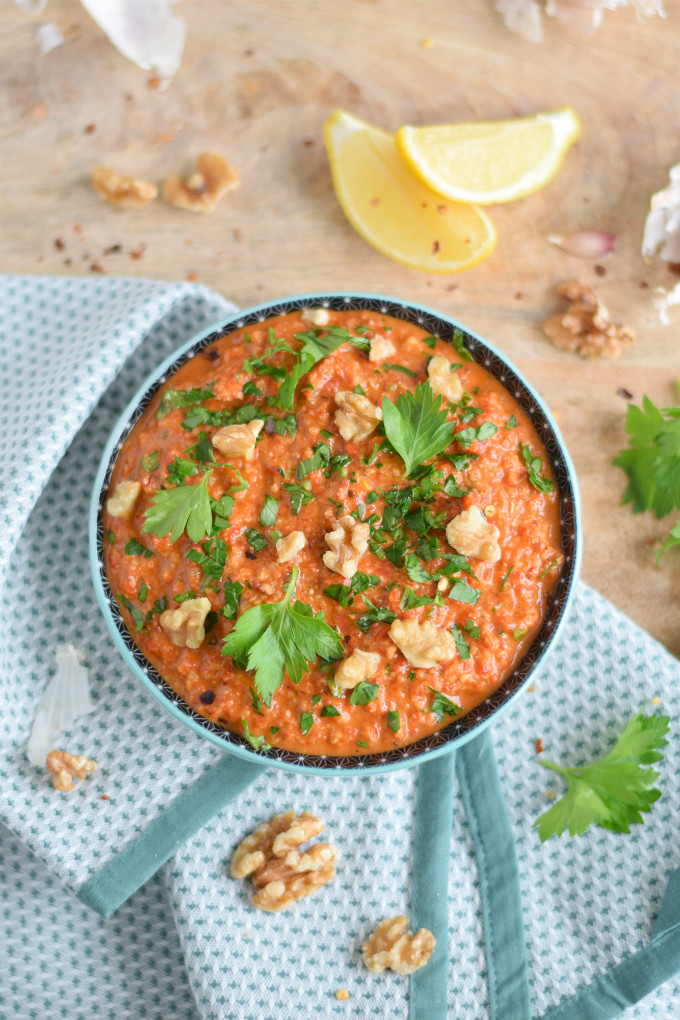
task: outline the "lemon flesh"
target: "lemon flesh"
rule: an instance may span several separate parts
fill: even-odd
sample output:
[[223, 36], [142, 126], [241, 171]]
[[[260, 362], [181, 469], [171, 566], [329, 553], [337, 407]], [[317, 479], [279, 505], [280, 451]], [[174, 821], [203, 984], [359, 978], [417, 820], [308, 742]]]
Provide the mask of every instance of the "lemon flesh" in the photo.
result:
[[546, 184], [556, 175], [569, 148], [580, 135], [581, 127], [578, 117], [571, 107], [527, 117], [501, 121], [417, 127], [403, 126], [396, 135], [396, 142], [401, 154], [422, 181], [441, 195], [456, 201], [486, 204], [507, 202], [532, 193]]
[[342, 110], [337, 110], [324, 125], [324, 134], [336, 195], [349, 221], [361, 236], [382, 253], [405, 265], [427, 272], [440, 273], [458, 272], [475, 264], [490, 254], [496, 243], [496, 232], [487, 215], [472, 205], [442, 202], [442, 197], [420, 181], [400, 156], [392, 135]]

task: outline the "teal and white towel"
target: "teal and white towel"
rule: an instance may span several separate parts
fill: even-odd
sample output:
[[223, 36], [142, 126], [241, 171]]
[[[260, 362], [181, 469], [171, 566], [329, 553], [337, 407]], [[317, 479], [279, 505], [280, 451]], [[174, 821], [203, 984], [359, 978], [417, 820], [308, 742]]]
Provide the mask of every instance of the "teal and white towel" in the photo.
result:
[[[121, 410], [147, 373], [181, 342], [230, 311], [230, 304], [200, 287], [139, 281], [0, 277], [0, 438], [4, 468], [0, 480], [0, 768], [4, 777], [0, 808], [0, 848], [0, 942], [10, 945], [8, 970], [0, 974], [1, 1020], [183, 1019], [193, 1016], [183, 975], [173, 990], [139, 980], [145, 960], [178, 960], [165, 894], [157, 878], [107, 922], [73, 900], [20, 845], [27, 844], [55, 876], [106, 915], [177, 847], [179, 851], [163, 872], [200, 1017], [204, 1020], [322, 1020], [330, 1018], [409, 1020], [531, 1020], [590, 1020], [606, 1017], [680, 1019], [680, 982], [668, 980], [642, 1003], [621, 1011], [680, 967], [675, 907], [667, 898], [652, 952], [647, 951], [669, 874], [680, 865], [677, 737], [671, 739], [660, 782], [664, 797], [627, 838], [593, 828], [583, 838], [540, 843], [531, 823], [560, 784], [535, 762], [534, 740], [541, 736], [550, 759], [575, 765], [609, 748], [631, 714], [649, 697], [659, 697], [661, 710], [678, 719], [680, 664], [600, 597], [582, 585], [556, 651], [539, 679], [493, 730], [510, 829], [504, 830], [502, 808], [492, 819], [476, 817], [495, 797], [490, 740], [474, 740], [464, 752], [386, 776], [340, 779], [265, 772], [222, 753], [160, 711], [125, 669], [93, 601], [87, 562], [86, 518], [89, 493], [103, 445]], [[286, 807], [317, 812], [341, 853], [337, 876], [323, 891], [278, 916], [252, 910], [244, 883], [233, 882], [226, 870], [235, 845], [257, 822]], [[64, 746], [97, 759], [99, 770], [68, 797], [54, 793], [47, 775], [29, 764], [23, 751], [38, 696], [54, 670], [54, 651], [64, 641], [83, 650], [96, 709], [64, 736]], [[365, 971], [358, 946], [379, 919], [397, 912], [438, 932], [439, 946], [429, 965], [411, 979]], [[502, 943], [512, 931], [513, 837], [517, 848], [532, 1006], [515, 1017], [497, 1011], [524, 996], [521, 938]], [[586, 988], [573, 1013], [551, 1012], [558, 1003]], [[348, 1003], [334, 998], [339, 987], [350, 990]]]

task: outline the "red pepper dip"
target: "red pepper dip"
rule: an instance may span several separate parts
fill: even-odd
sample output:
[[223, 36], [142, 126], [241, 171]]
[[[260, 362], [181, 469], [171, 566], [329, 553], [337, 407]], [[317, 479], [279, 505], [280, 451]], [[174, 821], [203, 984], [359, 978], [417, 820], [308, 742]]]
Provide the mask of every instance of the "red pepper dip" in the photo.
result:
[[226, 335], [193, 357], [162, 386], [134, 427], [118, 455], [104, 512], [107, 575], [131, 634], [148, 660], [192, 709], [264, 749], [269, 745], [315, 755], [369, 754], [406, 745], [445, 726], [489, 696], [518, 663], [537, 633], [562, 566], [558, 496], [544, 447], [525, 412], [497, 380], [469, 358], [460, 333], [447, 343], [406, 322], [372, 312], [313, 309], [288, 314]]

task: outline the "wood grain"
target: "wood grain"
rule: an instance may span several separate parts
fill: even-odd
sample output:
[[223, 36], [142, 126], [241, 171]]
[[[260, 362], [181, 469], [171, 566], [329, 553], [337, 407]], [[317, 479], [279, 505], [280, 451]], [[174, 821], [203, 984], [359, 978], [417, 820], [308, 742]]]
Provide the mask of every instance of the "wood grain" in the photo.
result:
[[[677, 605], [680, 594], [680, 555], [671, 553], [657, 571], [652, 554], [671, 523], [619, 507], [624, 478], [610, 460], [625, 442], [623, 386], [639, 400], [644, 392], [663, 405], [673, 402], [680, 365], [677, 327], [662, 327], [650, 301], [654, 287], [677, 282], [663, 264], [646, 266], [639, 255], [641, 234], [650, 194], [666, 183], [668, 167], [680, 158], [680, 0], [667, 0], [668, 18], [639, 24], [630, 10], [607, 14], [598, 35], [585, 40], [546, 18], [545, 42], [537, 46], [506, 32], [487, 0], [377, 0], [346, 0], [344, 5], [300, 0], [296, 5], [254, 0], [247, 4], [186, 0], [178, 9], [189, 25], [184, 63], [166, 94], [149, 87], [147, 74], [121, 58], [75, 0], [50, 0], [47, 16], [61, 27], [67, 41], [46, 56], [40, 56], [35, 36], [36, 20], [6, 2], [0, 24], [0, 134], [3, 174], [0, 202], [0, 271], [36, 273], [106, 273], [174, 279], [196, 278], [244, 305], [305, 290], [363, 289], [424, 302], [453, 315], [497, 344], [527, 373], [556, 414], [579, 473], [584, 505], [585, 553], [583, 577], [678, 655]], [[576, 108], [583, 121], [584, 133], [555, 182], [533, 197], [491, 210], [501, 238], [490, 259], [460, 276], [432, 277], [398, 266], [371, 249], [347, 224], [335, 200], [321, 139], [321, 124], [338, 104], [384, 126], [512, 116], [568, 104]], [[87, 184], [92, 170], [102, 164], [158, 181], [173, 172], [191, 170], [194, 157], [206, 148], [221, 152], [240, 169], [244, 184], [211, 215], [199, 216], [157, 202], [143, 210], [120, 212], [100, 203]], [[559, 308], [555, 284], [575, 275], [594, 283], [617, 320], [635, 326], [638, 342], [616, 363], [587, 363], [553, 348], [541, 332], [541, 321]], [[619, 240], [601, 279], [592, 264], [568, 256], [547, 243], [547, 235], [592, 227], [611, 230]]]

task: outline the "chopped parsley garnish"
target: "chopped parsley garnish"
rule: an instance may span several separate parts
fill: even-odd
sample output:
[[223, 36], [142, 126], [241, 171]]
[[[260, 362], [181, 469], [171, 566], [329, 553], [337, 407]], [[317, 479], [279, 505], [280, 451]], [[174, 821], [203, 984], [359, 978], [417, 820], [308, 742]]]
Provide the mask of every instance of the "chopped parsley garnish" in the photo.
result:
[[225, 492], [218, 500], [210, 499], [210, 504], [213, 521], [212, 528], [210, 534], [215, 535], [224, 530], [230, 526], [230, 516], [233, 511], [234, 505], [234, 500], [232, 496]]
[[504, 428], [509, 431], [514, 429], [517, 425], [517, 421], [516, 416], [512, 415], [505, 424]]
[[212, 410], [201, 407], [195, 407], [188, 411], [182, 423], [182, 427], [189, 431], [200, 425], [205, 424], [219, 428], [229, 425], [246, 424], [254, 419], [263, 417], [261, 409], [253, 405], [246, 404], [232, 409]]
[[473, 441], [483, 442], [488, 439], [498, 431], [497, 426], [491, 422], [485, 422], [477, 428], [471, 426], [459, 432], [456, 432], [454, 437], [459, 444], [465, 448], [469, 447]]
[[367, 742], [362, 740], [357, 740], [357, 746], [359, 746], [363, 748], [365, 748], [369, 746]]
[[366, 394], [364, 388], [359, 384], [357, 384], [353, 389], [353, 393], [359, 395], [365, 396]]
[[613, 748], [603, 757], [589, 764], [568, 768], [540, 759], [540, 765], [563, 776], [567, 783], [567, 793], [534, 822], [542, 843], [554, 835], [560, 837], [567, 829], [570, 836], [582, 835], [592, 823], [616, 833], [630, 833], [629, 824], [643, 824], [642, 814], [647, 813], [662, 794], [654, 785], [660, 774], [656, 770], [642, 767], [664, 759], [659, 749], [669, 744], [664, 738], [669, 729], [670, 717], [662, 715], [643, 716], [641, 709], [629, 722]]
[[418, 373], [405, 366], [394, 363], [384, 362], [382, 365], [382, 370], [386, 372], [391, 370], [400, 372], [414, 379], [418, 378]]
[[435, 696], [429, 711], [433, 712], [438, 723], [442, 721], [445, 714], [453, 716], [457, 715], [461, 709], [458, 706], [441, 692], [428, 685], [429, 689]]
[[228, 488], [227, 493], [230, 494], [241, 491], [247, 490], [248, 486], [248, 482], [238, 468], [230, 464], [226, 463], [219, 466], [232, 470], [237, 475], [238, 483], [233, 485]]
[[513, 630], [512, 635], [514, 640], [517, 642], [521, 640], [525, 637], [528, 632], [526, 628], [517, 628]]
[[307, 735], [311, 729], [313, 725], [314, 721], [314, 714], [307, 712], [303, 712], [300, 717], [300, 728], [303, 735]]
[[269, 495], [265, 495], [264, 504], [259, 516], [259, 523], [263, 526], [272, 526], [276, 521], [279, 503], [277, 499]]
[[183, 485], [186, 477], [198, 475], [199, 469], [196, 463], [192, 460], [181, 458], [176, 458], [167, 465], [168, 480], [177, 487]]
[[540, 457], [534, 457], [528, 445], [524, 444], [521, 449], [523, 459], [528, 469], [529, 479], [530, 484], [541, 493], [548, 493], [553, 491], [554, 485], [551, 480], [542, 476], [541, 474], [543, 463]]
[[115, 544], [116, 538], [115, 539], [115, 534], [112, 530], [108, 530], [108, 540], [111, 545]]
[[333, 705], [328, 704], [323, 706], [320, 713], [321, 717], [337, 717], [341, 715], [340, 711]]
[[458, 354], [462, 357], [464, 361], [471, 361], [473, 360], [465, 345], [462, 332], [458, 329], [455, 329], [451, 342]]
[[324, 329], [314, 330], [295, 334], [295, 338], [302, 342], [302, 348], [298, 351], [292, 351], [295, 357], [295, 364], [291, 372], [286, 372], [286, 377], [279, 387], [278, 396], [279, 407], [292, 411], [296, 386], [302, 377], [307, 373], [321, 360], [350, 338], [350, 332], [337, 326]]
[[443, 490], [449, 497], [456, 498], [461, 498], [468, 494], [468, 490], [461, 489], [454, 476], [450, 475], [444, 484]]
[[364, 603], [369, 611], [357, 619], [356, 624], [362, 632], [366, 633], [373, 624], [377, 622], [381, 622], [392, 623], [396, 618], [396, 613], [386, 608], [381, 607], [377, 607], [363, 594], [363, 599]]
[[399, 732], [400, 726], [400, 716], [398, 710], [389, 710], [387, 716], [387, 725], [395, 734]]
[[316, 470], [326, 467], [329, 462], [331, 454], [329, 446], [325, 443], [317, 443], [313, 448], [314, 453], [312, 457], [298, 463], [297, 468], [297, 474], [298, 480], [302, 481], [307, 475]]
[[148, 587], [144, 581], [140, 585], [137, 596], [138, 600], [142, 603], [145, 603], [148, 593]]
[[470, 648], [459, 628], [454, 623], [450, 628], [455, 643], [461, 660], [468, 660], [470, 657]]
[[155, 451], [148, 454], [141, 459], [140, 463], [144, 471], [151, 472], [157, 469], [159, 464], [159, 451]]
[[226, 542], [218, 536], [215, 536], [201, 543], [201, 551], [192, 548], [186, 553], [186, 558], [198, 564], [206, 575], [215, 580], [220, 581], [225, 566], [228, 549]]
[[463, 625], [463, 629], [468, 633], [471, 639], [478, 639], [480, 636], [480, 631], [479, 626], [475, 624], [473, 620], [467, 619], [465, 624]]
[[222, 615], [227, 619], [235, 619], [237, 615], [241, 596], [245, 586], [239, 581], [232, 582], [231, 580], [227, 580], [224, 585], [224, 590], [225, 604], [222, 610]]
[[469, 585], [465, 580], [459, 579], [455, 579], [448, 595], [448, 597], [456, 601], [467, 603], [472, 605], [476, 604], [481, 593], [480, 590]]
[[435, 396], [429, 382], [418, 384], [414, 393], [399, 394], [395, 403], [383, 396], [382, 405], [385, 433], [389, 442], [404, 461], [407, 474], [424, 461], [446, 449], [452, 440], [455, 424], [448, 420], [446, 409], [442, 409], [442, 399], [440, 395]]
[[433, 349], [435, 348], [437, 337], [432, 335], [422, 338], [422, 341], [428, 348]]
[[283, 488], [289, 493], [291, 500], [291, 508], [294, 515], [298, 514], [301, 507], [306, 506], [314, 500], [314, 495], [303, 487], [297, 484], [283, 482]]
[[409, 578], [416, 583], [427, 583], [433, 580], [432, 575], [422, 566], [418, 557], [413, 553], [408, 553], [405, 557], [405, 565]]
[[379, 685], [369, 683], [366, 681], [360, 681], [353, 689], [350, 696], [350, 704], [355, 705], [364, 705], [376, 700], [379, 690]]
[[674, 507], [680, 507], [680, 408], [658, 409], [646, 395], [640, 408], [630, 404], [627, 411], [625, 427], [629, 437], [629, 447], [620, 452], [613, 462], [625, 472], [628, 482], [622, 498], [622, 504], [631, 503], [633, 514], [652, 509], [658, 519], [674, 511]]
[[192, 542], [200, 542], [209, 532], [212, 525], [212, 516], [210, 500], [208, 493], [208, 482], [211, 472], [207, 471], [200, 483], [159, 491], [155, 493], [151, 504], [145, 513], [145, 520], [142, 530], [160, 537], [171, 534], [171, 542], [176, 542], [185, 529]]
[[176, 603], [180, 604], [190, 599], [194, 599], [196, 597], [194, 591], [191, 589], [184, 593], [181, 593], [173, 597]]
[[425, 606], [432, 606], [436, 601], [427, 596], [417, 596], [411, 587], [407, 586], [403, 592], [400, 602], [400, 609], [404, 611]]
[[144, 615], [140, 609], [132, 604], [129, 599], [122, 594], [118, 594], [118, 599], [125, 608], [127, 608], [130, 613], [135, 624], [135, 634], [139, 633], [144, 625], [145, 620]]
[[146, 620], [150, 619], [153, 614], [155, 613], [159, 614], [164, 612], [167, 608], [167, 597], [165, 595], [155, 601], [153, 605], [152, 609], [147, 615]]
[[332, 660], [342, 657], [343, 647], [340, 637], [325, 621], [321, 612], [314, 614], [311, 606], [292, 599], [299, 574], [299, 567], [294, 566], [281, 602], [259, 604], [247, 610], [239, 617], [233, 631], [224, 639], [222, 654], [231, 656], [238, 664], [255, 673], [255, 684], [266, 705], [270, 706], [273, 695], [283, 681], [285, 671], [293, 683], [298, 684], [309, 665], [317, 656]]
[[355, 595], [363, 592], [379, 584], [380, 580], [377, 575], [368, 575], [358, 570], [351, 579], [349, 585], [341, 583], [334, 583], [329, 585], [323, 589], [323, 593], [339, 603], [344, 608], [353, 603]]
[[200, 432], [198, 443], [196, 443], [186, 451], [192, 455], [194, 459], [202, 463], [216, 463], [212, 446], [205, 432]]
[[256, 551], [262, 551], [267, 548], [268, 544], [267, 539], [259, 532], [256, 529], [246, 528], [244, 532], [247, 542]]
[[311, 699], [311, 703], [313, 707], [314, 706], [321, 700], [321, 694], [314, 694]]
[[280, 727], [276, 726], [270, 726], [270, 732], [274, 735], [279, 731]]
[[266, 751], [270, 749], [271, 745], [265, 742], [264, 736], [258, 736], [251, 734], [246, 719], [242, 717], [242, 726], [243, 724], [245, 738], [254, 750]]
[[187, 408], [194, 407], [204, 401], [214, 397], [214, 384], [210, 384], [208, 388], [203, 389], [195, 388], [183, 390], [171, 389], [167, 390], [163, 395], [158, 409], [156, 412], [156, 420], [162, 420], [172, 409]]
[[134, 556], [143, 555], [145, 559], [151, 558], [153, 556], [153, 552], [134, 538], [132, 536], [125, 545], [124, 552], [127, 555]]
[[508, 569], [501, 582], [499, 588], [499, 592], [503, 592], [502, 591], [510, 575], [514, 568], [514, 563]]
[[259, 715], [263, 715], [262, 708], [262, 701], [260, 696], [257, 691], [253, 687], [249, 687], [249, 691], [251, 695], [251, 703], [254, 711]]
[[253, 382], [249, 380], [242, 386], [242, 391], [245, 396], [249, 396], [260, 397], [263, 395], [263, 391]]
[[[670, 531], [668, 536], [659, 549], [656, 555], [656, 563], [659, 564], [661, 557], [666, 550], [674, 547], [680, 544], [680, 522], [678, 522]], [[555, 559], [544, 572], [540, 575], [539, 580], [543, 578], [559, 560]]]
[[447, 454], [446, 457], [451, 463], [455, 470], [466, 470], [474, 460], [478, 459], [478, 455], [473, 453], [457, 454]]

